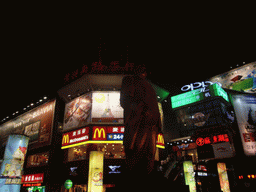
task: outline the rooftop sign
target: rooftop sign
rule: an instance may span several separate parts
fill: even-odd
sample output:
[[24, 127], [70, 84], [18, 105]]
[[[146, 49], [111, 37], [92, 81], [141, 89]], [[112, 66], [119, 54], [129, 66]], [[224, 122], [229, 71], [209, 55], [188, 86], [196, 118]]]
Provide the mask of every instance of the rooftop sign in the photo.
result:
[[171, 97], [172, 107], [173, 108], [177, 108], [183, 106], [200, 101], [201, 101], [209, 97], [212, 97], [219, 96], [223, 98], [228, 102], [229, 102], [228, 94], [217, 84], [213, 84], [208, 86], [209, 89], [207, 90], [198, 89], [194, 90], [181, 94]]

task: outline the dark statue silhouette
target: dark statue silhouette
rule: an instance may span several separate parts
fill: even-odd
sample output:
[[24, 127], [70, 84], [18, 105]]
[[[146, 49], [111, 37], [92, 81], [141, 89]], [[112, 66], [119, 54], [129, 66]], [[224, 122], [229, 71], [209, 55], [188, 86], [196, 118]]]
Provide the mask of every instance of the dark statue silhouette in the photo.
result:
[[[156, 149], [156, 138], [158, 133], [161, 132], [161, 121], [156, 94], [150, 83], [146, 79], [147, 74], [144, 68], [140, 68], [135, 75], [125, 76], [122, 81], [120, 103], [124, 110], [124, 114], [125, 130], [123, 142], [125, 150], [126, 156], [125, 183], [127, 183], [127, 187], [132, 186], [138, 186], [139, 190], [145, 186], [140, 185], [146, 181], [146, 185], [149, 186], [153, 184], [149, 182], [153, 173]], [[133, 192], [137, 189], [132, 188]]]

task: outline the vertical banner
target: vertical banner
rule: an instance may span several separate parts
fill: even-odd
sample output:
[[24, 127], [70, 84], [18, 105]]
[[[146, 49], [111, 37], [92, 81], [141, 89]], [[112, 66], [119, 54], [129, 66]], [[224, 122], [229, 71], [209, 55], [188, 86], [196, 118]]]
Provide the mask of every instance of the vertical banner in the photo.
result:
[[10, 135], [8, 139], [7, 144], [5, 150], [3, 162], [2, 164], [0, 173], [2, 177], [21, 177], [21, 173], [23, 169], [23, 166], [26, 155], [28, 143], [29, 141], [29, 137], [22, 135]]
[[233, 100], [233, 104], [239, 128], [241, 138], [245, 155], [250, 156], [255, 156], [256, 154], [256, 97], [252, 95], [249, 95], [237, 94], [232, 96]]
[[228, 177], [226, 169], [226, 164], [224, 163], [217, 163], [217, 168], [219, 176], [220, 183], [221, 189], [224, 192], [230, 192], [230, 189]]
[[196, 192], [196, 185], [195, 178], [195, 174], [193, 166], [192, 161], [184, 161], [183, 164], [184, 173], [186, 185], [189, 185], [190, 192]]
[[103, 192], [103, 169], [104, 153], [99, 151], [92, 151], [90, 152], [89, 165], [88, 188], [88, 192]]
[[20, 180], [23, 168], [24, 162], [26, 156], [29, 139], [29, 137], [22, 135], [11, 135], [8, 137], [7, 144], [5, 150], [3, 162], [1, 165], [0, 176], [1, 174], [0, 185], [0, 191], [7, 192], [12, 192], [20, 191]]

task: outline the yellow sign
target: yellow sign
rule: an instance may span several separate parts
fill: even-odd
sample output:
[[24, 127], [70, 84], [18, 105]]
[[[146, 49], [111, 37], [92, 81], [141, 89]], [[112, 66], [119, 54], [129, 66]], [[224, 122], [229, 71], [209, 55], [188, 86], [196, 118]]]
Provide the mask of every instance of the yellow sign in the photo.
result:
[[161, 148], [165, 149], [163, 148], [165, 148], [164, 138], [163, 134], [158, 134], [157, 137], [157, 142], [156, 147]]
[[62, 144], [68, 144], [69, 142], [69, 135], [67, 134], [65, 135], [64, 135], [62, 140]]
[[103, 192], [103, 167], [104, 157], [104, 153], [99, 151], [92, 151], [90, 152], [89, 163], [89, 172], [88, 179], [88, 192]]
[[[93, 140], [94, 139], [106, 139], [106, 134], [104, 128], [99, 128], [101, 129], [97, 128], [94, 130]], [[101, 137], [101, 133], [103, 136], [104, 137]]]

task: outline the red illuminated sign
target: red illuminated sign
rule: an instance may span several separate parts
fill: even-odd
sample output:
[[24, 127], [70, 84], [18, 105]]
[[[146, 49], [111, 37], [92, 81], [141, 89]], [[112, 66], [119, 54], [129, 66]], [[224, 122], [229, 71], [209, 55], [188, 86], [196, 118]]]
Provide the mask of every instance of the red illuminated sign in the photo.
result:
[[32, 174], [24, 175], [22, 177], [21, 183], [27, 184], [28, 183], [42, 183], [44, 178], [44, 173], [40, 173], [36, 174]]
[[219, 135], [208, 137], [200, 137], [196, 139], [196, 143], [198, 146], [202, 146], [206, 144], [211, 144], [223, 142], [229, 142], [229, 139], [228, 134], [219, 134]]
[[123, 134], [125, 129], [124, 126], [110, 126], [104, 127], [106, 126], [94, 126], [93, 129], [92, 140], [103, 140], [101, 141], [110, 140], [122, 140], [123, 138]]
[[106, 127], [102, 127], [94, 126], [93, 129], [93, 140], [107, 140], [106, 129]]
[[23, 187], [28, 187], [37, 186], [41, 186], [41, 183], [32, 183], [30, 184], [23, 184]]
[[62, 139], [62, 146], [72, 145], [78, 143], [85, 142], [83, 141], [88, 141], [89, 139], [89, 127], [85, 127], [85, 128], [80, 129], [63, 134]]

